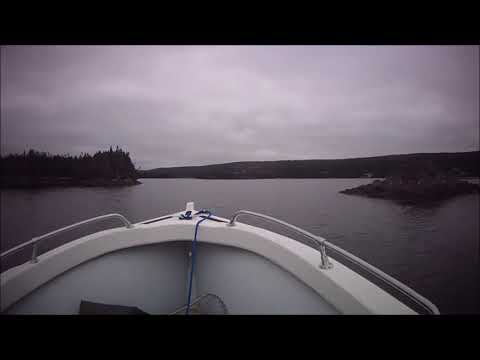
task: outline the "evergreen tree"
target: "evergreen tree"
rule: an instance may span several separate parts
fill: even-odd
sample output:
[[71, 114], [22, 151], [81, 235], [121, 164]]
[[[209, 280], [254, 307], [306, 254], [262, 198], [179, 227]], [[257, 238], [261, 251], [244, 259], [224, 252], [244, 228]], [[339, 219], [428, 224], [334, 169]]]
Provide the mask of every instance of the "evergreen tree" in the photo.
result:
[[102, 178], [106, 179], [121, 178], [138, 178], [137, 173], [128, 153], [125, 152], [117, 146], [114, 152], [111, 146], [108, 151], [99, 151], [92, 156], [84, 152], [80, 156], [62, 155], [53, 155], [36, 151], [31, 149], [27, 152], [25, 151], [21, 154], [10, 154], [4, 157], [0, 156], [0, 160], [1, 176], [8, 176], [45, 177], [66, 177], [83, 179], [88, 178]]

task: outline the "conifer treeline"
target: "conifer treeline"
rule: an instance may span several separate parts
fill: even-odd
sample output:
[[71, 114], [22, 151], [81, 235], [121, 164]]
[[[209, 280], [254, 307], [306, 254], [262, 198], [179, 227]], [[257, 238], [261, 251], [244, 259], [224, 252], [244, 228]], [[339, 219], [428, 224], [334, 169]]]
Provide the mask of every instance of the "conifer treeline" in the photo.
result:
[[98, 151], [93, 156], [83, 153], [79, 156], [63, 155], [52, 155], [48, 153], [31, 150], [22, 154], [11, 154], [4, 157], [0, 157], [2, 176], [50, 177], [64, 177], [80, 179], [100, 178], [107, 179], [120, 179], [131, 178], [136, 179], [138, 176], [134, 165], [131, 160], [128, 152], [125, 152], [117, 146], [115, 150], [111, 148], [107, 151]]

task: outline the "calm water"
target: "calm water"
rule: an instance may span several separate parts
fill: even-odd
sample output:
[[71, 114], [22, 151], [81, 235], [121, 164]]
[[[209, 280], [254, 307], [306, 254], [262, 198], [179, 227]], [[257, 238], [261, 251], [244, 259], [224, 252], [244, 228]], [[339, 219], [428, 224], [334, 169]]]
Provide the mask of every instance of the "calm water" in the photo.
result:
[[[364, 198], [339, 194], [339, 190], [371, 182], [371, 179], [324, 179], [226, 180], [162, 179], [142, 179], [143, 184], [135, 187], [106, 189], [94, 188], [75, 188], [19, 191], [15, 190], [1, 191], [1, 252], [15, 245], [52, 230], [91, 217], [113, 212], [121, 213], [134, 222], [156, 217], [183, 209], [187, 201], [194, 201], [197, 209], [206, 208], [219, 216], [228, 217], [236, 210], [246, 209], [271, 215], [294, 224], [323, 237], [369, 262], [413, 288], [434, 302], [442, 313], [480, 313], [479, 234], [479, 195], [466, 195], [428, 207], [419, 207], [402, 205], [386, 200]], [[79, 236], [100, 228], [96, 226], [81, 232], [72, 232], [69, 238], [53, 239], [43, 246], [42, 251]], [[25, 261], [28, 250], [9, 262]], [[256, 225], [261, 223], [244, 217], [240, 220]], [[113, 222], [100, 227], [105, 228], [119, 225]]]

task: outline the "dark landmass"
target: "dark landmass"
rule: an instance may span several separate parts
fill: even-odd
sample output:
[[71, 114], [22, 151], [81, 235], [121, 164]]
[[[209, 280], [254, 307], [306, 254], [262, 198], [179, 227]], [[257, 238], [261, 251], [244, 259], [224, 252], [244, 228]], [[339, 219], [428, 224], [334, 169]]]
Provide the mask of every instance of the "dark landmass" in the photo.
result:
[[257, 179], [280, 178], [359, 178], [363, 177], [382, 178], [398, 174], [415, 172], [426, 167], [433, 168], [439, 174], [452, 174], [459, 177], [478, 177], [480, 173], [480, 151], [473, 152], [445, 153], [430, 153], [382, 156], [375, 157], [331, 160], [302, 160], [268, 161], [236, 162], [221, 164], [201, 166], [159, 168], [150, 170], [139, 171], [139, 178], [188, 178], [211, 179]]
[[372, 183], [341, 191], [339, 193], [364, 196], [368, 197], [390, 199], [410, 203], [421, 203], [444, 200], [460, 195], [480, 192], [480, 186], [466, 181], [461, 180], [453, 176], [428, 172], [396, 176], [392, 176], [382, 181], [377, 179]]
[[5, 157], [0, 157], [1, 170], [0, 183], [0, 188], [30, 188], [76, 186], [96, 187], [127, 186], [139, 184], [137, 172], [128, 153], [118, 148], [114, 150], [98, 152], [93, 155], [83, 154], [79, 156], [61, 155], [52, 155], [31, 150], [22, 154], [11, 154]]
[[83, 179], [64, 177], [38, 177], [34, 178], [30, 177], [20, 177], [0, 176], [0, 188], [32, 188], [55, 187], [68, 187], [72, 186], [79, 187], [104, 187], [127, 186], [142, 184], [138, 180], [130, 178], [120, 179], [107, 179], [101, 178]]

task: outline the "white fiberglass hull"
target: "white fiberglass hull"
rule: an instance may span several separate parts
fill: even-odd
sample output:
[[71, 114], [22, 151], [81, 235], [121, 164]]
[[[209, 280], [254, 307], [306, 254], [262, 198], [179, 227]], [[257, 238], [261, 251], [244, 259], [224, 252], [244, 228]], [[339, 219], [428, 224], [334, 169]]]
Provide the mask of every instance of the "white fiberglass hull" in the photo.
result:
[[[168, 314], [185, 305], [187, 298], [191, 259], [192, 240], [199, 217], [195, 216], [190, 220], [181, 220], [177, 214], [135, 224], [130, 228], [114, 228], [83, 237], [40, 255], [36, 263], [28, 262], [1, 273], [1, 311], [10, 314], [77, 314], [81, 300], [110, 304], [135, 306], [150, 314]], [[414, 310], [354, 271], [331, 258], [332, 268], [321, 268], [322, 258], [318, 250], [287, 237], [267, 230], [241, 223], [231, 227], [226, 219], [215, 217], [217, 221], [209, 220], [203, 221], [198, 230], [192, 291], [193, 298], [210, 293], [222, 298], [230, 314], [417, 314]]]

